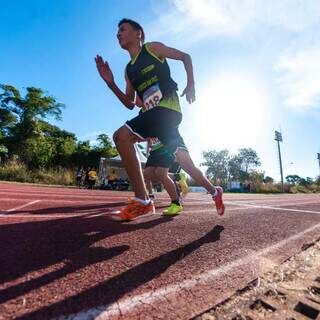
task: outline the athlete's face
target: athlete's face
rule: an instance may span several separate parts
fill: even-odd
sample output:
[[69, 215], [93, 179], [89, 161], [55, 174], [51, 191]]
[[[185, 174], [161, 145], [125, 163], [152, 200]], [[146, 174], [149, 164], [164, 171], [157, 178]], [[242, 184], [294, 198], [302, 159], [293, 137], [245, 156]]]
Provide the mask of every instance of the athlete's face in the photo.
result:
[[130, 45], [137, 43], [136, 42], [140, 43], [141, 32], [138, 30], [134, 30], [134, 28], [128, 23], [124, 23], [122, 24], [121, 24], [118, 31], [117, 36], [120, 45], [123, 49], [127, 49], [131, 46]]

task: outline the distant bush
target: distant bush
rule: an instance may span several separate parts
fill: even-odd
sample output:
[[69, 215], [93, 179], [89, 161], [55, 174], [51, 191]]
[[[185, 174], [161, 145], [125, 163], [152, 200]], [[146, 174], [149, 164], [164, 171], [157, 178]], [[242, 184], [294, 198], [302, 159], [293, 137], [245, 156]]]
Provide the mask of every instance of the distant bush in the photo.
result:
[[290, 193], [310, 193], [311, 191], [305, 186], [297, 185], [293, 185], [295, 186], [291, 186], [290, 191]]
[[281, 185], [271, 183], [267, 183], [255, 182], [253, 183], [251, 183], [251, 192], [258, 193], [280, 193], [281, 191]]
[[23, 182], [27, 182], [28, 180], [28, 171], [25, 165], [21, 163], [15, 161], [11, 161], [4, 165], [0, 166], [0, 180], [11, 181]]
[[25, 164], [14, 161], [12, 161], [0, 166], [0, 180], [9, 181], [22, 182], [37, 183], [41, 184], [64, 185], [75, 185], [74, 174], [73, 170], [69, 169], [62, 168], [52, 169], [46, 169], [28, 170]]
[[311, 192], [315, 193], [320, 192], [320, 185], [315, 184], [311, 184], [308, 188], [309, 188]]

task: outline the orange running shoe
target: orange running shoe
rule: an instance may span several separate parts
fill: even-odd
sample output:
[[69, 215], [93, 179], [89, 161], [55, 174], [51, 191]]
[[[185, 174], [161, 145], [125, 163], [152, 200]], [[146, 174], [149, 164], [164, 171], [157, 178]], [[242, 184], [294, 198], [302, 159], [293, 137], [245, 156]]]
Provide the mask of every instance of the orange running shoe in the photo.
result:
[[123, 206], [120, 210], [114, 211], [108, 215], [109, 218], [114, 221], [129, 221], [134, 219], [142, 215], [155, 212], [155, 208], [152, 200], [150, 203], [146, 205], [143, 204], [131, 198], [129, 204], [124, 207]]
[[219, 186], [217, 187], [215, 187], [217, 192], [217, 196], [213, 196], [214, 203], [215, 201], [216, 208], [218, 215], [222, 216], [224, 214], [225, 210], [225, 206], [222, 199], [223, 192], [223, 188]]

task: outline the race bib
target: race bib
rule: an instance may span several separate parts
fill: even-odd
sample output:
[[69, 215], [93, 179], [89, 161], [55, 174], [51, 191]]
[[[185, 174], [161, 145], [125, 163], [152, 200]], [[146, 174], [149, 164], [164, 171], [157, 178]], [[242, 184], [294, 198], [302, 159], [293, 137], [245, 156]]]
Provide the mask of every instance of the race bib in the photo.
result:
[[162, 145], [161, 141], [157, 138], [152, 138], [150, 139], [151, 143], [151, 150], [153, 150], [157, 149], [162, 146]]
[[163, 97], [160, 89], [158, 84], [155, 84], [146, 90], [143, 95], [143, 102], [146, 110], [149, 110], [157, 106], [162, 98]]

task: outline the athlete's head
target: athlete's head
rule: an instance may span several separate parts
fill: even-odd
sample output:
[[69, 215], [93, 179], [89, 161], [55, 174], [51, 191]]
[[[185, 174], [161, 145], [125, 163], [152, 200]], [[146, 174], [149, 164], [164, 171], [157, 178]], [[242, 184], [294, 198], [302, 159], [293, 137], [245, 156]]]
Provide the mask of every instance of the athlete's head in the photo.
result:
[[137, 41], [139, 44], [144, 43], [144, 39], [145, 37], [143, 29], [140, 24], [130, 19], [122, 19], [118, 24], [119, 29], [118, 30], [117, 37], [119, 41], [120, 45], [123, 49], [128, 49], [131, 45], [136, 43]]

